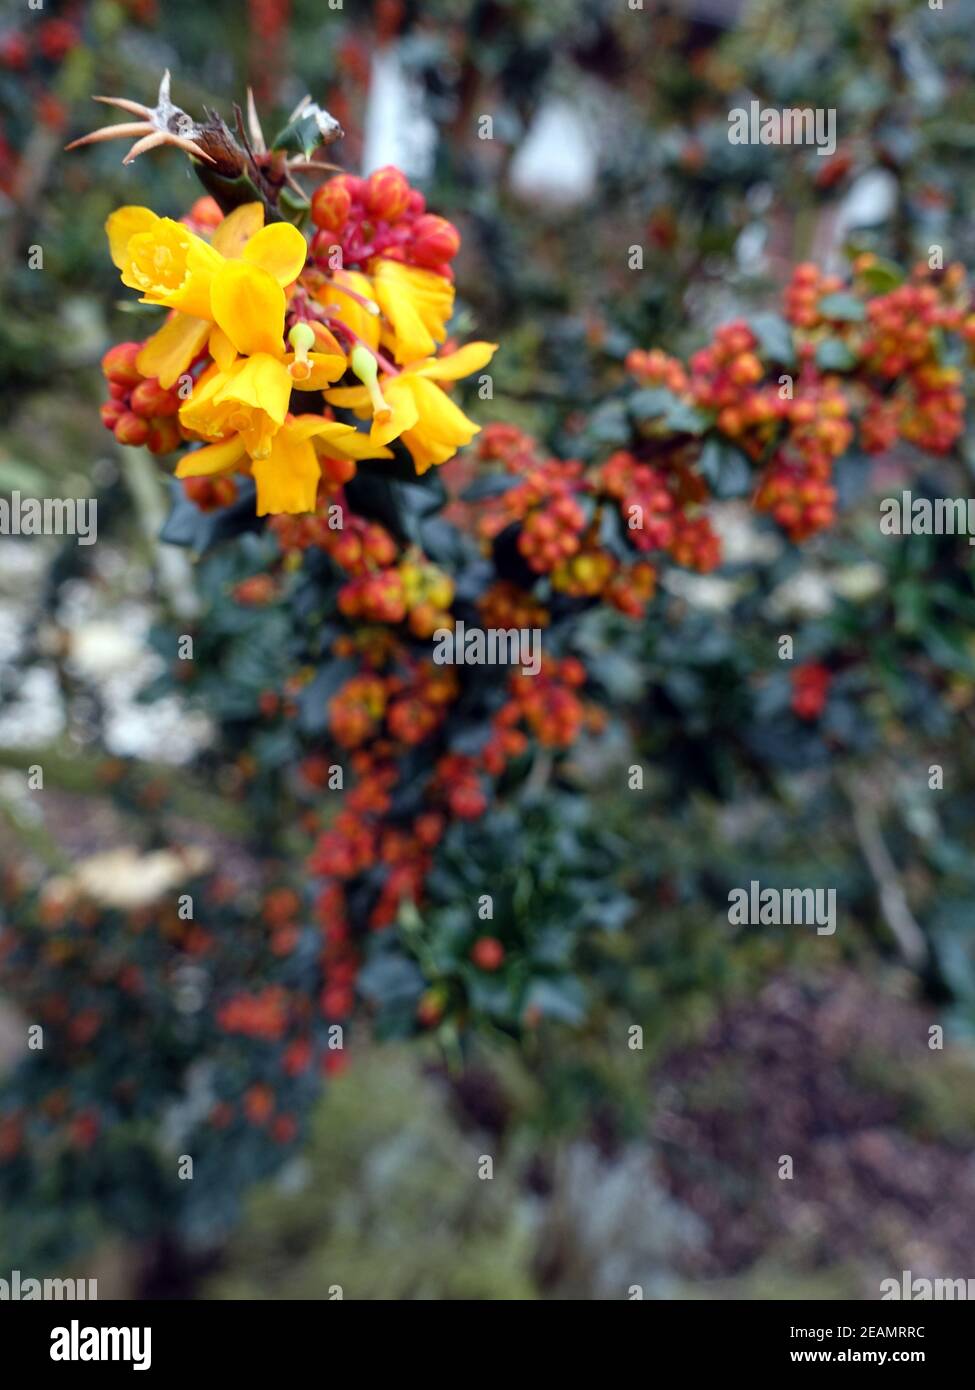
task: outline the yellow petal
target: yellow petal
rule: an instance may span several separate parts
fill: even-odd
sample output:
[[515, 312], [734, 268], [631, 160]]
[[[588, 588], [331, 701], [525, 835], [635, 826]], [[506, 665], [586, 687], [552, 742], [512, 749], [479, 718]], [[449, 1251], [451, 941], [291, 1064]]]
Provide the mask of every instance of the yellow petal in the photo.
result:
[[453, 311], [454, 291], [452, 283], [434, 272], [383, 258], [379, 258], [371, 264], [374, 296], [393, 331], [393, 351], [397, 363], [411, 362], [429, 356], [446, 336], [446, 325]]
[[227, 336], [219, 326], [213, 325], [210, 332], [208, 345], [210, 354], [221, 371], [228, 372], [233, 364], [237, 355], [234, 346]]
[[315, 511], [320, 472], [320, 465], [312, 445], [289, 427], [282, 430], [274, 437], [268, 457], [252, 461], [252, 471], [257, 491], [257, 515], [288, 513], [295, 514]]
[[156, 377], [164, 388], [169, 389], [187, 369], [193, 360], [203, 350], [212, 326], [206, 321], [177, 312], [154, 334], [145, 343], [137, 358], [137, 369], [146, 377]]
[[455, 352], [442, 357], [432, 358], [408, 368], [410, 374], [440, 380], [457, 380], [467, 376], [487, 365], [497, 349], [497, 344], [477, 341], [466, 344]]
[[159, 220], [156, 214], [147, 208], [139, 206], [123, 206], [110, 215], [104, 225], [109, 241], [110, 256], [118, 269], [124, 270], [128, 261], [126, 251], [130, 238], [137, 233], [148, 231]]
[[236, 407], [234, 403], [218, 404], [216, 400], [217, 393], [229, 382], [230, 376], [211, 366], [195, 383], [191, 394], [179, 410], [179, 422], [188, 430], [205, 438], [218, 439], [231, 432], [228, 426], [229, 417]]
[[251, 202], [237, 207], [218, 224], [212, 235], [211, 244], [220, 254], [229, 259], [236, 259], [240, 257], [245, 245], [264, 225], [264, 208], [260, 202]]
[[375, 444], [368, 434], [351, 427], [349, 434], [331, 435], [322, 434], [315, 438], [315, 446], [318, 452], [327, 456], [356, 460], [393, 457], [392, 451], [382, 446]]
[[[345, 355], [339, 355], [311, 352], [307, 359], [307, 364], [310, 369], [306, 377], [294, 376], [292, 383], [295, 388], [303, 390], [320, 390], [337, 380], [345, 373], [347, 362]], [[296, 358], [292, 352], [285, 359], [286, 364], [291, 368]]]
[[291, 439], [306, 440], [314, 437], [327, 438], [332, 437], [337, 438], [343, 435], [356, 433], [354, 427], [313, 414], [308, 414], [290, 418], [285, 427]]
[[226, 261], [214, 276], [210, 288], [210, 301], [213, 317], [239, 353], [246, 355], [267, 353], [277, 356], [283, 355], [283, 337], [286, 302], [283, 289], [267, 271], [242, 261]]
[[161, 304], [199, 318], [210, 318], [210, 281], [223, 263], [222, 258], [209, 244], [181, 224], [168, 218], [157, 218], [148, 229], [131, 234], [125, 249], [126, 263], [121, 270], [122, 282], [139, 291], [146, 303]]
[[390, 414], [388, 419], [375, 418], [370, 433], [370, 438], [373, 444], [381, 446], [387, 444], [399, 436], [417, 422], [418, 416], [417, 404], [411, 385], [403, 376], [384, 382], [383, 392]]
[[251, 237], [245, 245], [241, 254], [244, 262], [259, 267], [269, 274], [282, 286], [287, 286], [296, 280], [304, 267], [307, 255], [307, 245], [301, 232], [291, 223], [281, 222], [268, 225]]
[[368, 407], [370, 400], [367, 388], [363, 386], [333, 388], [325, 393], [325, 399], [331, 404], [344, 408], [359, 409]]
[[292, 385], [291, 379], [284, 364], [272, 356], [263, 353], [254, 355], [241, 362], [239, 370], [229, 373], [213, 397], [217, 405], [233, 401], [249, 409], [263, 412], [279, 427], [286, 419]]
[[179, 460], [175, 472], [177, 478], [208, 476], [231, 471], [245, 458], [244, 442], [235, 434], [229, 440], [205, 446], [186, 454]]
[[408, 382], [416, 403], [418, 418], [415, 426], [403, 431], [402, 440], [410, 452], [418, 473], [423, 475], [431, 466], [443, 463], [454, 456], [458, 448], [469, 443], [480, 428], [463, 413], [436, 384], [421, 377], [403, 375], [397, 381]]
[[302, 415], [289, 420], [283, 428], [292, 440], [312, 439], [317, 451], [328, 456], [355, 459], [392, 457], [391, 451], [374, 446], [368, 436], [351, 426], [314, 415]]

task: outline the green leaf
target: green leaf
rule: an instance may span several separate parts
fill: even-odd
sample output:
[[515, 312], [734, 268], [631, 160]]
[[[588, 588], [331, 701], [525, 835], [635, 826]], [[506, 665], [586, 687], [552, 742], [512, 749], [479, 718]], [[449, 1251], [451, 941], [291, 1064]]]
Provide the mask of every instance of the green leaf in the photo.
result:
[[818, 310], [824, 317], [835, 320], [849, 322], [862, 322], [866, 317], [866, 310], [862, 301], [855, 296], [847, 293], [835, 293], [823, 297], [818, 303]]
[[474, 502], [503, 495], [521, 481], [516, 475], [499, 473], [490, 473], [476, 479], [461, 495], [461, 500], [465, 502]]
[[560, 980], [540, 979], [533, 981], [529, 988], [525, 1003], [525, 1008], [537, 1008], [544, 1016], [557, 1019], [569, 1024], [579, 1024], [586, 1016], [586, 997], [584, 987], [578, 979], [570, 976]]
[[280, 130], [271, 142], [271, 149], [300, 155], [307, 159], [321, 146], [331, 143], [342, 136], [341, 126], [327, 111], [315, 104], [307, 105], [299, 116]]
[[264, 520], [256, 518], [254, 484], [249, 480], [238, 482], [238, 498], [231, 505], [209, 512], [203, 512], [187, 497], [179, 481], [173, 478], [170, 482], [171, 510], [160, 531], [159, 538], [164, 543], [186, 547], [200, 556], [222, 541], [249, 530], [264, 530]]
[[747, 495], [751, 487], [751, 470], [747, 460], [740, 450], [728, 442], [712, 435], [705, 441], [698, 463], [698, 470], [708, 483], [715, 497], [722, 500]]
[[786, 320], [778, 314], [768, 312], [756, 314], [748, 320], [749, 326], [757, 338], [762, 355], [768, 360], [787, 366], [794, 365], [795, 358], [793, 330]]
[[860, 274], [858, 278], [862, 279], [874, 293], [886, 293], [904, 283], [904, 276], [902, 270], [893, 262], [881, 259]]
[[856, 365], [856, 358], [846, 343], [839, 339], [829, 338], [819, 343], [816, 350], [816, 363], [823, 371], [849, 371]]
[[675, 433], [703, 434], [711, 422], [711, 417], [706, 413], [688, 404], [666, 388], [656, 387], [637, 390], [629, 399], [628, 405], [632, 417], [638, 422], [661, 418], [666, 426]]

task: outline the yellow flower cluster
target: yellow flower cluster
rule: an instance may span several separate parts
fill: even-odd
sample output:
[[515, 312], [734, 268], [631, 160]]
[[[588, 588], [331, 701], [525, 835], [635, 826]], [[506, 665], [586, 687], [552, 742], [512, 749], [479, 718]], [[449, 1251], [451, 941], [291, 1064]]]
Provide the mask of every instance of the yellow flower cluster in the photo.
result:
[[[137, 360], [138, 371], [171, 389], [205, 351], [212, 361], [195, 381], [178, 414], [183, 431], [204, 444], [183, 456], [175, 472], [180, 479], [248, 471], [255, 479], [258, 515], [314, 511], [323, 458], [351, 460], [392, 457], [387, 446], [399, 437], [410, 452], [418, 474], [449, 459], [479, 431], [437, 384], [477, 372], [490, 361], [496, 345], [475, 342], [448, 356], [435, 356], [453, 308], [453, 287], [446, 277], [381, 257], [364, 273], [338, 270], [326, 277], [315, 269], [304, 278], [308, 248], [301, 232], [290, 223], [265, 224], [261, 203], [239, 206], [217, 225], [209, 242], [186, 226], [141, 207], [122, 207], [106, 223], [112, 258], [125, 285], [140, 292], [143, 302], [170, 309], [166, 323], [146, 341]], [[350, 408], [359, 419], [372, 421], [368, 432], [317, 414], [291, 414], [292, 391], [323, 391], [331, 406]], [[351, 371], [355, 385], [337, 385]]]

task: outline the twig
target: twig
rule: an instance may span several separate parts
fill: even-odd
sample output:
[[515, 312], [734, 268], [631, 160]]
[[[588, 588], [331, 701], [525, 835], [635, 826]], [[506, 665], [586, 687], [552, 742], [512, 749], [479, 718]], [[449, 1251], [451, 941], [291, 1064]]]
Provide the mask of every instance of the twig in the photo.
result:
[[876, 811], [871, 803], [865, 782], [855, 778], [844, 779], [843, 785], [852, 809], [854, 826], [859, 844], [876, 886], [882, 915], [896, 941], [902, 957], [911, 968], [918, 969], [926, 964], [929, 953], [927, 941], [910, 908], [902, 885], [882, 835]]

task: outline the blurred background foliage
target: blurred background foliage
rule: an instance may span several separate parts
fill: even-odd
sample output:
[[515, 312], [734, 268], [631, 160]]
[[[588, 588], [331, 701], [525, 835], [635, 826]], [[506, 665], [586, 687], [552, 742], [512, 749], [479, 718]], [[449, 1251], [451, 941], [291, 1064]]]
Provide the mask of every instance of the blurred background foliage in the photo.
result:
[[[962, 537], [880, 537], [875, 503], [879, 489], [965, 495], [975, 458], [969, 436], [949, 458], [846, 459], [841, 523], [798, 553], [729, 498], [716, 509], [727, 561], [713, 577], [671, 576], [642, 625], [594, 614], [578, 639], [617, 716], [604, 739], [580, 746], [554, 785], [483, 824], [455, 824], [418, 930], [426, 951], [450, 950], [471, 869], [560, 956], [584, 927], [581, 956], [543, 1002], [546, 1022], [512, 1043], [505, 1004], [480, 977], [477, 1034], [402, 1045], [417, 1003], [412, 982], [377, 958], [367, 1001], [382, 1048], [356, 1031], [349, 1066], [312, 1114], [307, 1144], [280, 1169], [237, 1129], [208, 1148], [193, 1201], [107, 1154], [91, 1190], [73, 1189], [70, 1163], [52, 1175], [40, 1206], [0, 1214], [4, 1265], [102, 1260], [105, 1291], [227, 1297], [428, 1297], [645, 1297], [876, 1297], [879, 1279], [905, 1268], [947, 1277], [970, 1274], [975, 996], [972, 730], [975, 690], [971, 553]], [[101, 227], [111, 208], [133, 201], [179, 217], [198, 191], [185, 162], [170, 151], [123, 170], [116, 144], [64, 157], [61, 146], [97, 123], [92, 92], [149, 99], [167, 66], [181, 106], [230, 112], [250, 81], [272, 127], [309, 90], [348, 131], [334, 155], [351, 171], [399, 162], [462, 232], [457, 325], [504, 343], [480, 418], [516, 422], [568, 456], [595, 457], [617, 442], [624, 355], [635, 346], [689, 352], [725, 317], [768, 311], [797, 260], [840, 268], [850, 247], [910, 263], [942, 245], [945, 259], [975, 265], [970, 158], [975, 136], [971, 0], [934, 8], [905, 0], [829, 0], [812, 7], [726, 1], [390, 0], [332, 8], [316, 0], [100, 0], [47, 4], [37, 15], [11, 4], [0, 22], [0, 256], [0, 490], [99, 498], [100, 545], [0, 541], [0, 797], [5, 861], [36, 876], [61, 873], [122, 844], [136, 849], [91, 891], [105, 903], [104, 969], [128, 959], [125, 875], [145, 880], [145, 854], [190, 844], [234, 879], [236, 898], [211, 925], [256, 981], [278, 970], [252, 926], [260, 888], [307, 849], [307, 796], [290, 772], [309, 737], [261, 718], [264, 674], [294, 658], [279, 611], [228, 605], [230, 586], [259, 568], [265, 537], [250, 534], [197, 560], [160, 540], [170, 485], [148, 454], [118, 449], [98, 421], [101, 352], [146, 328], [139, 305], [121, 302]], [[215, 1032], [192, 1005], [194, 945], [161, 922], [138, 945], [190, 999], [172, 1037], [168, 1007], [119, 1022], [118, 1046], [148, 1102]], [[835, 885], [843, 916], [835, 938], [727, 927], [728, 889], [753, 877], [765, 884]], [[730, 145], [726, 113], [755, 97], [767, 105], [836, 107], [837, 152]], [[826, 718], [812, 726], [795, 719], [789, 669], [775, 658], [779, 635], [834, 674]], [[193, 701], [179, 693], [159, 654], [204, 606]], [[31, 993], [16, 971], [3, 1048], [12, 1067]], [[225, 1165], [248, 1200], [213, 1217]], [[91, 959], [82, 949], [70, 1012], [81, 1012]], [[620, 791], [631, 762], [648, 769], [639, 799]], [[24, 792], [23, 768], [44, 766], [44, 798]], [[493, 1183], [471, 1177], [483, 1153], [496, 1156]], [[792, 1154], [798, 1179], [779, 1182], [777, 1155]], [[933, 1024], [948, 1030], [944, 1053], [926, 1046]], [[930, 791], [931, 765], [944, 767], [944, 790]]]

